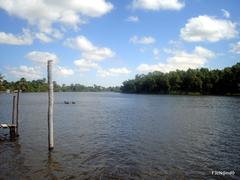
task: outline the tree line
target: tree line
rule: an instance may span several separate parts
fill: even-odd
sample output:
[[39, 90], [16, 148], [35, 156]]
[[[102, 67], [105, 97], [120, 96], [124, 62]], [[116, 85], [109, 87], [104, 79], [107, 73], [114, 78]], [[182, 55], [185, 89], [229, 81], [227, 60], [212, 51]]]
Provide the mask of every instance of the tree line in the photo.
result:
[[[206, 68], [196, 69], [189, 69], [186, 71], [178, 70], [167, 73], [164, 73], [157, 71], [146, 74], [136, 75], [134, 79], [124, 81], [122, 87], [104, 87], [95, 85], [91, 86], [85, 86], [80, 84], [60, 85], [55, 81], [53, 83], [55, 92], [95, 92], [108, 91], [128, 93], [138, 93], [161, 94], [189, 94], [218, 95], [240, 95], [240, 63], [235, 64], [231, 67], [224, 68], [223, 70], [214, 69], [216, 70], [210, 70]], [[4, 79], [4, 78], [0, 73], [0, 92], [8, 90], [12, 91], [20, 88], [24, 92], [46, 92], [48, 88], [47, 81], [45, 78], [37, 80], [28, 81], [24, 78], [14, 82], [12, 81], [10, 82]]]
[[[24, 92], [45, 92], [48, 90], [48, 86], [47, 81], [45, 78], [37, 80], [28, 81], [24, 78], [22, 78], [19, 80], [14, 82], [12, 81], [10, 82], [4, 79], [4, 78], [0, 73], [0, 92], [10, 90], [8, 91], [13, 91], [17, 89], [21, 89], [23, 93]], [[55, 92], [93, 92], [110, 91], [119, 92], [121, 88], [117, 87], [105, 87], [99, 86], [94, 84], [93, 86], [85, 86], [80, 84], [76, 84], [64, 85], [66, 84], [59, 85], [55, 80], [53, 83]]]
[[235, 64], [231, 67], [224, 68], [223, 70], [214, 69], [216, 70], [210, 70], [206, 68], [196, 69], [189, 69], [186, 71], [178, 70], [167, 73], [157, 72], [159, 71], [152, 72], [145, 75], [144, 74], [135, 76], [135, 79], [124, 81], [121, 87], [121, 91], [125, 93], [143, 93], [166, 94], [190, 94], [217, 95], [240, 95], [240, 63]]

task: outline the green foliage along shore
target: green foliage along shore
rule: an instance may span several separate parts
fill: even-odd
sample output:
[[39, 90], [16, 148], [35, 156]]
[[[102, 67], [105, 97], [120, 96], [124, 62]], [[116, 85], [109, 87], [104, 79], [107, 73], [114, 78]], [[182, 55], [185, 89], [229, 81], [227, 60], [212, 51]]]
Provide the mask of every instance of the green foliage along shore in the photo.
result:
[[[21, 89], [24, 92], [45, 92], [48, 90], [48, 86], [47, 81], [45, 78], [37, 80], [28, 81], [24, 78], [22, 78], [18, 81], [14, 82], [9, 82], [6, 80], [4, 80], [3, 75], [2, 77], [0, 73], [0, 92], [3, 91], [9, 90], [12, 91], [17, 89]], [[86, 86], [79, 84], [74, 84], [68, 85], [62, 84], [64, 85], [58, 85], [54, 80], [53, 85], [54, 83], [54, 91], [57, 92], [93, 92], [110, 91], [119, 92], [121, 88], [117, 87], [110, 87], [106, 88], [101, 86], [93, 85], [95, 86]]]
[[224, 68], [223, 70], [210, 70], [206, 68], [196, 69], [189, 69], [186, 71], [182, 71], [178, 70], [167, 73], [155, 72], [149, 73], [146, 75], [136, 75], [134, 79], [123, 82], [123, 86], [121, 87], [121, 91], [125, 93], [133, 93], [171, 94], [176, 94], [205, 95], [240, 95], [240, 63], [238, 63], [231, 67]]

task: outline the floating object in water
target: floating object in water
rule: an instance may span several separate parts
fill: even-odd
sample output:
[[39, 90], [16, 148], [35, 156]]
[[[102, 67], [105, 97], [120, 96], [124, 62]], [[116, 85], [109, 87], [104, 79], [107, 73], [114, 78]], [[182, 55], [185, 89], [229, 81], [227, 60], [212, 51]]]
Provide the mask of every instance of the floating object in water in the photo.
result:
[[4, 128], [8, 128], [8, 125], [6, 124], [0, 124], [0, 127]]
[[64, 104], [76, 104], [76, 102], [74, 101], [64, 101]]

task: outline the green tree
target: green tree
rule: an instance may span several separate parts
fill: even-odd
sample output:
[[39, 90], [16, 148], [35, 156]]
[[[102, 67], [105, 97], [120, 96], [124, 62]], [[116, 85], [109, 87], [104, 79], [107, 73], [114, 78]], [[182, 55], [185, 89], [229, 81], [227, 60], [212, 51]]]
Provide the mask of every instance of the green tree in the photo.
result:
[[134, 79], [123, 82], [123, 84], [120, 88], [122, 92], [131, 93], [159, 93], [164, 94], [168, 93], [175, 94], [187, 94], [191, 93], [202, 94], [240, 94], [240, 63], [238, 63], [231, 67], [225, 68], [222, 70], [210, 70], [206, 68], [196, 69], [189, 69], [186, 71], [174, 71], [167, 73], [157, 72], [149, 73], [146, 75], [136, 75]]
[[5, 87], [3, 85], [4, 75], [3, 77], [0, 73], [0, 91], [5, 91]]

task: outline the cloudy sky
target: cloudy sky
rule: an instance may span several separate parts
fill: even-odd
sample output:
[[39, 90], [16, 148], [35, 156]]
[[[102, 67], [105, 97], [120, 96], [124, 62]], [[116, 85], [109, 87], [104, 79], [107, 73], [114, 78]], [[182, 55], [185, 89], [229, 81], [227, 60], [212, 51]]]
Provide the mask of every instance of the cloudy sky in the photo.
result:
[[98, 84], [103, 86], [120, 85], [125, 80], [132, 78], [137, 74], [151, 72], [156, 70], [166, 72], [178, 69], [182, 69], [206, 67], [211, 69], [231, 66], [240, 61], [240, 0], [234, 0], [117, 0], [0, 0], [0, 73], [4, 75], [7, 80], [15, 80], [25, 76], [28, 80], [46, 77], [46, 61], [50, 59], [54, 60], [54, 77], [57, 82], [66, 84], [79, 83], [86, 85]]

